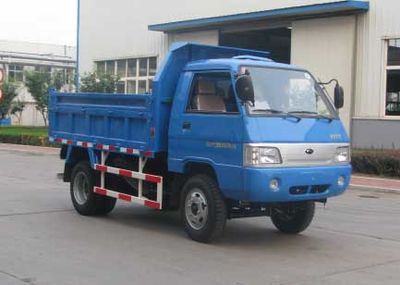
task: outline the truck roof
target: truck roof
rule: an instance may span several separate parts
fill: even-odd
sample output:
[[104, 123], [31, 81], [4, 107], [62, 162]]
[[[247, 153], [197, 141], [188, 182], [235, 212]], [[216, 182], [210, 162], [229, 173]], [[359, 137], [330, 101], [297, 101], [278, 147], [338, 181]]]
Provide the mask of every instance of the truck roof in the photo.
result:
[[304, 69], [295, 65], [281, 63], [275, 62], [268, 58], [249, 56], [244, 55], [230, 58], [210, 59], [200, 60], [189, 62], [186, 66], [184, 70], [187, 71], [197, 71], [214, 69], [215, 70], [225, 70], [227, 69], [235, 71], [239, 69], [242, 66], [254, 66], [268, 68], [275, 68], [295, 70], [300, 70], [304, 71]]

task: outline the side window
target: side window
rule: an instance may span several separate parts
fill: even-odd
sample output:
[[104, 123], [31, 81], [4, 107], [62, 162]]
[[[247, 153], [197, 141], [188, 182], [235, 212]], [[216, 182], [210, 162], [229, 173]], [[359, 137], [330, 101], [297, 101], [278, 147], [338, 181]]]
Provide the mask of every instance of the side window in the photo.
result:
[[239, 112], [237, 106], [230, 73], [214, 72], [212, 73], [200, 73], [195, 75], [193, 80], [190, 97], [188, 102], [187, 111], [190, 112], [200, 112], [213, 113], [234, 114]]

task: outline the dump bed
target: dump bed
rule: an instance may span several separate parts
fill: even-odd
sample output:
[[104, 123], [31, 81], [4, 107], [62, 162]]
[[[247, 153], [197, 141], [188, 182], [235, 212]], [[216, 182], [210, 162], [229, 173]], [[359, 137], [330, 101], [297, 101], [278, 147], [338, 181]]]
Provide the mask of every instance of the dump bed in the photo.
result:
[[54, 91], [50, 92], [49, 107], [49, 138], [69, 144], [75, 144], [79, 146], [83, 144], [99, 148], [106, 145], [110, 150], [133, 149], [137, 153], [151, 155], [158, 152], [166, 152], [168, 148], [168, 128], [171, 106], [179, 78], [184, 68], [188, 62], [204, 59], [229, 58], [240, 55], [249, 55], [265, 57], [269, 53], [233, 48], [209, 46], [196, 44], [182, 43], [176, 43], [170, 50], [154, 79], [152, 94], [109, 94], [87, 93], [59, 93]]
[[80, 142], [119, 147], [130, 148], [145, 151], [148, 145], [149, 137], [149, 124], [151, 120], [151, 96], [147, 95], [137, 95], [131, 96], [116, 94], [76, 93], [63, 93], [51, 92], [49, 106], [49, 119], [50, 123], [49, 136], [55, 139], [65, 139], [74, 144]]

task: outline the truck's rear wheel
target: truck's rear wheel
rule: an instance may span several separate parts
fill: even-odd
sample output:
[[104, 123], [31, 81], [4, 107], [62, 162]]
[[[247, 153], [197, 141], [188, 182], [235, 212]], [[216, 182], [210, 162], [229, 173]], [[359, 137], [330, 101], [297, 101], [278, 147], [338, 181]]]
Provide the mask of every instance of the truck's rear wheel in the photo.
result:
[[181, 207], [181, 214], [185, 230], [191, 239], [206, 243], [216, 239], [222, 235], [225, 226], [227, 214], [225, 202], [214, 179], [206, 175], [197, 175], [188, 179], [183, 188], [183, 191]]
[[301, 232], [305, 230], [311, 223], [313, 219], [315, 211], [315, 203], [312, 201], [307, 201], [305, 202], [293, 203], [279, 207], [276, 207], [271, 210], [271, 219], [273, 223], [277, 229], [284, 233], [291, 234], [296, 234]]
[[94, 215], [105, 215], [112, 211], [116, 203], [116, 199], [108, 197], [98, 195], [93, 192], [93, 188], [95, 184], [95, 181], [99, 179], [96, 178], [96, 174], [91, 168], [87, 161], [81, 161], [73, 168], [71, 178], [70, 189], [71, 199], [74, 207], [78, 213], [89, 216]]

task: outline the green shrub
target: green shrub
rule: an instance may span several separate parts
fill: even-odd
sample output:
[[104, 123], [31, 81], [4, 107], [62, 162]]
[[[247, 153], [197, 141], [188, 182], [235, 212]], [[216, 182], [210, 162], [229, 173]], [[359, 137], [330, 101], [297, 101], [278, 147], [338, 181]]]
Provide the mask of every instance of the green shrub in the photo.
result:
[[40, 127], [20, 126], [1, 126], [0, 129], [0, 135], [19, 136], [24, 135], [28, 136], [32, 136], [47, 137], [48, 133], [48, 129], [45, 127]]
[[352, 164], [354, 172], [384, 176], [391, 177], [400, 177], [400, 150], [377, 150], [374, 149], [370, 150], [352, 150]]
[[52, 143], [48, 142], [48, 137], [39, 136], [25, 135], [10, 135], [0, 134], [0, 143], [20, 144], [24, 145], [43, 146], [48, 146], [57, 147], [60, 145]]
[[39, 127], [17, 126], [0, 126], [0, 143], [5, 143], [18, 144], [40, 146], [54, 146], [56, 147], [60, 145], [51, 143], [48, 140], [48, 129], [45, 127]]

